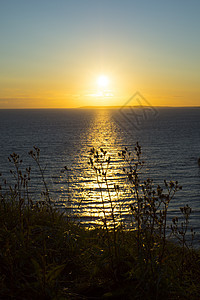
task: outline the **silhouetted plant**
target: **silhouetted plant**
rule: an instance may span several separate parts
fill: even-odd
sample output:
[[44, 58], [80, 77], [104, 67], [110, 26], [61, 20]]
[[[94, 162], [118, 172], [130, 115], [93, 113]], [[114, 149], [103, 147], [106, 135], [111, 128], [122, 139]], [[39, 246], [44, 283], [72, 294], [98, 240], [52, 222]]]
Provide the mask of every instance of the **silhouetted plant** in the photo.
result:
[[[107, 233], [107, 238], [108, 244], [109, 254], [111, 261], [112, 267], [114, 270], [114, 259], [116, 259], [118, 255], [117, 242], [117, 226], [115, 218], [115, 203], [114, 203], [110, 193], [110, 188], [108, 184], [107, 174], [110, 162], [110, 156], [107, 155], [107, 151], [104, 151], [101, 147], [100, 152], [94, 148], [93, 147], [90, 151], [90, 160], [89, 162], [91, 167], [94, 171], [96, 175], [97, 183], [98, 184], [101, 196], [102, 208], [104, 217], [102, 221]], [[107, 196], [107, 202], [104, 198], [104, 196], [102, 190], [102, 184], [106, 184]], [[113, 235], [110, 234], [110, 233], [108, 222], [110, 220], [112, 221], [112, 225], [110, 227], [112, 230]], [[108, 212], [106, 212], [106, 203], [109, 203]], [[112, 236], [113, 238], [113, 244], [112, 241]], [[113, 250], [114, 247], [114, 252]]]
[[30, 167], [26, 168], [23, 175], [22, 161], [18, 155], [14, 153], [10, 155], [9, 160], [15, 168], [10, 170], [14, 180], [12, 184], [8, 185], [4, 179], [5, 189], [0, 188], [0, 257], [0, 299], [51, 299], [60, 299], [65, 294], [67, 298], [70, 291], [62, 292], [63, 286], [60, 277], [62, 272], [65, 279], [69, 280], [72, 270], [78, 269], [80, 264], [80, 249], [83, 248], [81, 243], [77, 242], [77, 238], [81, 230], [79, 226], [74, 224], [68, 217], [57, 211], [50, 201], [47, 184], [44, 177], [44, 169], [41, 167], [39, 159], [39, 149], [35, 147], [35, 152], [31, 150], [30, 154], [34, 159], [39, 167], [42, 177], [42, 181], [46, 190], [45, 193], [45, 201], [32, 201], [29, 194]]
[[[116, 182], [112, 185], [108, 182], [111, 163], [108, 153], [101, 148], [99, 152], [92, 147], [90, 155], [90, 164], [95, 174], [101, 197], [103, 215], [102, 226], [97, 226], [92, 230], [88, 230], [83, 227], [70, 215], [59, 212], [52, 204], [44, 174], [45, 169], [40, 166], [39, 148], [35, 147], [30, 154], [39, 168], [42, 182], [45, 189], [43, 201], [31, 201], [29, 190], [31, 186], [31, 168], [23, 169], [22, 162], [17, 154], [12, 154], [9, 159], [15, 168], [10, 171], [14, 179], [14, 184], [9, 186], [6, 180], [3, 180], [3, 188], [0, 187], [0, 299], [87, 299], [91, 298], [132, 299], [199, 299], [200, 281], [200, 252], [192, 249], [188, 241], [189, 219], [192, 209], [187, 205], [181, 208], [181, 218], [174, 218], [171, 226], [167, 226], [169, 222], [167, 215], [169, 205], [177, 191], [181, 189], [177, 182], [164, 182], [163, 187], [154, 185], [151, 179], [143, 180], [142, 170], [144, 163], [141, 159], [141, 147], [137, 143], [134, 152], [129, 152], [127, 148], [119, 154], [124, 164], [124, 170], [129, 184], [128, 188], [132, 194], [132, 199], [129, 206], [124, 206], [133, 221], [126, 226], [126, 219], [120, 215], [120, 194], [121, 186]], [[170, 227], [171, 233], [180, 244], [169, 242], [167, 234]], [[192, 230], [192, 242], [195, 236]]]
[[[132, 194], [132, 201], [129, 206], [129, 213], [132, 217], [133, 223], [129, 230], [135, 230], [135, 242], [137, 250], [137, 262], [135, 266], [139, 273], [140, 280], [139, 284], [143, 284], [148, 281], [148, 278], [154, 278], [155, 285], [159, 285], [160, 278], [163, 271], [162, 266], [164, 261], [167, 239], [166, 235], [167, 227], [167, 213], [170, 201], [172, 200], [176, 192], [181, 189], [177, 182], [170, 181], [169, 183], [164, 181], [165, 190], [160, 186], [154, 187], [153, 180], [149, 179], [142, 181], [140, 177], [141, 171], [144, 163], [141, 159], [141, 147], [137, 142], [134, 153], [131, 152], [126, 148], [117, 154], [124, 160], [125, 164], [123, 169], [127, 177], [130, 184], [130, 190]], [[108, 178], [107, 174], [109, 171], [110, 158], [105, 151], [101, 147], [100, 152], [92, 147], [90, 154], [90, 165], [95, 172], [97, 181], [101, 195], [102, 207], [104, 215], [104, 225], [106, 229], [110, 255], [118, 261], [121, 244], [118, 234], [118, 230], [124, 231], [123, 226], [119, 226], [116, 209], [119, 205], [111, 196], [111, 188], [108, 182]], [[105, 209], [105, 201], [102, 189], [102, 184], [106, 185], [110, 213], [112, 222], [110, 227], [107, 221], [109, 216]], [[119, 191], [119, 185], [114, 185], [114, 189]], [[114, 247], [114, 254], [111, 252]]]
[[124, 170], [130, 183], [130, 189], [133, 196], [132, 202], [130, 205], [130, 212], [132, 215], [134, 221], [133, 226], [136, 230], [136, 239], [138, 260], [141, 280], [143, 283], [147, 282], [147, 278], [153, 278], [158, 288], [159, 279], [161, 279], [163, 259], [165, 255], [167, 222], [167, 213], [170, 201], [172, 200], [176, 192], [181, 189], [177, 182], [170, 181], [168, 184], [165, 180], [164, 182], [165, 186], [165, 190], [159, 185], [155, 188], [152, 180], [148, 179], [143, 182], [140, 178], [140, 173], [144, 163], [141, 159], [141, 146], [137, 143], [135, 147], [135, 153], [129, 152], [127, 148], [118, 154], [127, 164]]
[[20, 158], [18, 154], [14, 153], [8, 157], [9, 162], [14, 166], [14, 170], [10, 168], [10, 172], [14, 179], [14, 184], [9, 186], [9, 191], [10, 191], [9, 195], [11, 196], [11, 200], [15, 202], [17, 199], [20, 222], [21, 227], [22, 225], [22, 209], [25, 204], [29, 204], [27, 205], [28, 209], [28, 213], [30, 208], [33, 203], [29, 195], [29, 185], [31, 168], [30, 167], [26, 168], [24, 174], [22, 170], [22, 165], [23, 161]]
[[[187, 205], [183, 206], [185, 207], [180, 207], [181, 214], [181, 218], [175, 217], [172, 220], [171, 228], [173, 236], [174, 236], [179, 243], [181, 247], [181, 269], [182, 273], [184, 270], [184, 266], [187, 260], [188, 252], [190, 252], [190, 253], [189, 257], [191, 257], [193, 253], [193, 244], [195, 233], [192, 227], [189, 232], [189, 218], [192, 211], [191, 207]], [[182, 220], [181, 221], [181, 222], [178, 221]]]
[[37, 165], [41, 176], [45, 191], [43, 192], [42, 193], [42, 194], [44, 197], [45, 202], [49, 204], [49, 207], [51, 211], [52, 209], [51, 204], [52, 204], [50, 196], [48, 187], [44, 176], [45, 168], [42, 168], [40, 161], [40, 149], [34, 145], [33, 150], [29, 151], [29, 154], [33, 159], [36, 163]]

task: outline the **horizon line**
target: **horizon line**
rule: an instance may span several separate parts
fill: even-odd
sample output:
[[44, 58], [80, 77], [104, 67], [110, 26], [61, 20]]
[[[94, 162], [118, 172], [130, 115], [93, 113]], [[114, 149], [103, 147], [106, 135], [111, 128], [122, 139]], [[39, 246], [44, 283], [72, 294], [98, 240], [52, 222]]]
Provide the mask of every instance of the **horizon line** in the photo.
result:
[[73, 109], [112, 109], [131, 108], [200, 108], [200, 105], [189, 106], [185, 105], [186, 106], [180, 106], [160, 105], [154, 105], [156, 106], [151, 105], [141, 106], [137, 105], [127, 106], [108, 106], [104, 105], [106, 106], [89, 106], [71, 107], [67, 107], [47, 108], [49, 107], [35, 108], [0, 108], [0, 110], [52, 110]]

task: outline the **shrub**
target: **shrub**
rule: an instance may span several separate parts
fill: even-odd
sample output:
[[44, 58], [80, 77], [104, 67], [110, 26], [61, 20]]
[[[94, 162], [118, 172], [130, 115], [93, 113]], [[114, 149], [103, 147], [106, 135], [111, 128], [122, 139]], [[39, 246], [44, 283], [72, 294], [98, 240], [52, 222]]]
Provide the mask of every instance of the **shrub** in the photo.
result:
[[[189, 206], [181, 207], [182, 219], [174, 218], [168, 226], [167, 212], [170, 202], [181, 187], [175, 182], [164, 183], [155, 187], [152, 179], [141, 180], [141, 172], [144, 163], [141, 159], [141, 148], [137, 142], [133, 153], [126, 148], [120, 152], [119, 157], [124, 161], [124, 169], [132, 196], [131, 204], [125, 206], [132, 222], [127, 225], [120, 212], [120, 202], [119, 193], [120, 187], [117, 181], [112, 188], [109, 182], [110, 163], [111, 159], [103, 149], [97, 150], [92, 148], [90, 152], [89, 163], [95, 174], [100, 193], [104, 184], [106, 188], [107, 198], [101, 192], [101, 202], [104, 216], [101, 220], [102, 223], [93, 230], [86, 229], [77, 222], [72, 217], [57, 210], [51, 198], [40, 161], [40, 150], [36, 147], [29, 153], [36, 163], [39, 169], [44, 188], [41, 199], [35, 202], [30, 198], [29, 189], [31, 182], [31, 169], [27, 168], [22, 172], [22, 161], [17, 154], [13, 153], [9, 158], [14, 167], [11, 171], [15, 183], [8, 187], [4, 180], [0, 195], [0, 299], [87, 299], [92, 298], [107, 299], [199, 299], [200, 289], [200, 262], [199, 251], [193, 249], [186, 238], [189, 227], [189, 218], [192, 210]], [[169, 229], [175, 240], [173, 244], [168, 238]], [[111, 188], [116, 192], [116, 198], [112, 197]], [[193, 230], [190, 238], [195, 239]]]

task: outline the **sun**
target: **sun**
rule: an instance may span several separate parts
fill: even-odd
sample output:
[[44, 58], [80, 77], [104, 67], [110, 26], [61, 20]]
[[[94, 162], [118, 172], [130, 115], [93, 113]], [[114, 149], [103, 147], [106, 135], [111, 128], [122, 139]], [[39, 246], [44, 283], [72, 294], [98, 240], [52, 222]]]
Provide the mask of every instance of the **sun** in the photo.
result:
[[106, 99], [114, 97], [114, 95], [112, 87], [110, 86], [111, 84], [110, 78], [107, 76], [102, 74], [97, 77], [96, 78], [96, 88], [93, 88], [93, 93], [86, 94], [88, 95], [86, 96], [94, 97], [103, 100], [103, 99], [106, 100]]
[[99, 88], [106, 88], [108, 86], [109, 82], [109, 78], [107, 76], [103, 75], [99, 76], [97, 80], [97, 85], [98, 83]]

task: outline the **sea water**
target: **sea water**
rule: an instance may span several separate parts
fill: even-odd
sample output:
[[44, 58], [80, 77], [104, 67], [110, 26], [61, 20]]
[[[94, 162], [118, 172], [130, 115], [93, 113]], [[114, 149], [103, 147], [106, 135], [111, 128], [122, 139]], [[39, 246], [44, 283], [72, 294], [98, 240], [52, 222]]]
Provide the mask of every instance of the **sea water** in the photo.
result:
[[[23, 161], [24, 167], [32, 166], [30, 192], [33, 199], [38, 199], [43, 188], [40, 175], [28, 152], [35, 146], [40, 147], [40, 157], [41, 165], [44, 169], [44, 174], [51, 196], [61, 210], [74, 212], [79, 211], [82, 222], [90, 225], [96, 222], [102, 214], [102, 196], [94, 172], [89, 164], [90, 150], [93, 146], [98, 149], [102, 147], [112, 159], [108, 172], [108, 181], [113, 199], [124, 203], [125, 207], [132, 201], [130, 191], [123, 170], [123, 164], [117, 153], [126, 147], [133, 152], [137, 140], [142, 148], [142, 158], [144, 165], [142, 172], [142, 178], [152, 178], [156, 184], [164, 186], [163, 181], [177, 180], [183, 189], [176, 194], [170, 205], [168, 219], [180, 214], [180, 208], [187, 204], [192, 207], [191, 224], [196, 231], [200, 231], [200, 168], [197, 161], [200, 156], [200, 108], [144, 108], [140, 110], [129, 109], [124, 110], [118, 109], [65, 109], [21, 110], [0, 110], [0, 138], [1, 142], [0, 161], [0, 169], [2, 180], [7, 177], [8, 183], [13, 181], [9, 170], [13, 167], [6, 158], [13, 152], [19, 154]], [[113, 188], [114, 184], [119, 184], [120, 191], [118, 196]], [[103, 197], [108, 197], [106, 189], [102, 187]], [[67, 174], [62, 172], [64, 165], [68, 168]], [[127, 213], [125, 208], [122, 216], [126, 218]]]

